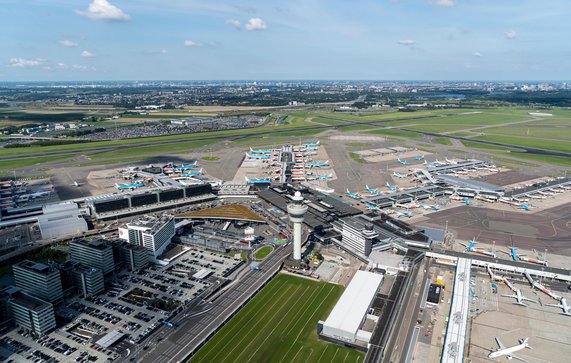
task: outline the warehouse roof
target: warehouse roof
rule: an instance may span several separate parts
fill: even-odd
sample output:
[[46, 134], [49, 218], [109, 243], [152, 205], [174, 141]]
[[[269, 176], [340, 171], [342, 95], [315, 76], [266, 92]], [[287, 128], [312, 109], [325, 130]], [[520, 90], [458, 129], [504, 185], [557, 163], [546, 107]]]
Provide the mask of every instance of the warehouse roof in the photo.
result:
[[363, 271], [357, 271], [357, 272], [330, 314], [324, 324], [324, 326], [345, 331], [355, 335], [359, 329], [365, 315], [382, 281], [383, 276], [375, 273]]

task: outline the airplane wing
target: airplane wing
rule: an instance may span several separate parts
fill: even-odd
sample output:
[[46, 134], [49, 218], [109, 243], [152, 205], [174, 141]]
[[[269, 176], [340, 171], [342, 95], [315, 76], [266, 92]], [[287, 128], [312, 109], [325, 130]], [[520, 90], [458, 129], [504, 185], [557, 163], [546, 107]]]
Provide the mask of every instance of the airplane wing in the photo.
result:
[[495, 337], [496, 343], [497, 343], [499, 348], [498, 350], [506, 349], [505, 348], [505, 347], [499, 339], [500, 338]]
[[528, 361], [522, 358], [512, 354], [507, 356], [510, 357], [512, 359], [519, 360], [519, 361], [527, 363]]

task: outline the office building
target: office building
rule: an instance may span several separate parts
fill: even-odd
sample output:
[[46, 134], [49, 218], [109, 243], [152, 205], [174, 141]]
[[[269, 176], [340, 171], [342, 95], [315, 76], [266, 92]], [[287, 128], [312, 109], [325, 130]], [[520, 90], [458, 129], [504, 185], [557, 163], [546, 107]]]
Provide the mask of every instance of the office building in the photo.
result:
[[98, 269], [78, 264], [74, 266], [71, 272], [74, 285], [83, 297], [93, 296], [98, 294], [104, 291], [105, 287], [104, 282], [104, 277], [103, 272]]
[[14, 322], [19, 326], [35, 332], [40, 335], [47, 333], [56, 328], [55, 315], [53, 305], [50, 303], [34, 297], [22, 292], [17, 292], [12, 295], [9, 302]]
[[59, 270], [55, 264], [47, 265], [26, 260], [14, 265], [13, 269], [16, 287], [17, 287], [26, 293], [38, 298], [42, 299], [51, 303], [56, 303], [62, 300], [63, 296], [63, 292], [60, 274]]
[[124, 266], [131, 271], [138, 270], [147, 266], [151, 262], [150, 255], [144, 247], [128, 243], [129, 242], [120, 242], [117, 247], [119, 250], [121, 260]]
[[80, 239], [80, 240], [71, 241], [70, 250], [71, 259], [86, 266], [98, 269], [102, 271], [104, 275], [106, 275], [114, 271], [114, 265], [113, 250], [111, 244], [107, 241], [102, 239], [90, 240], [86, 240]]
[[128, 243], [144, 247], [155, 259], [162, 254], [175, 234], [175, 226], [174, 217], [170, 215], [163, 215], [161, 216], [145, 216], [134, 219], [125, 225], [119, 228], [119, 238], [127, 241]]
[[370, 253], [372, 248], [373, 240], [378, 237], [378, 232], [375, 231], [373, 226], [370, 222], [356, 218], [346, 218], [337, 220], [333, 224], [334, 229], [342, 234], [342, 238], [339, 242], [340, 246], [352, 253], [362, 256], [368, 256]]

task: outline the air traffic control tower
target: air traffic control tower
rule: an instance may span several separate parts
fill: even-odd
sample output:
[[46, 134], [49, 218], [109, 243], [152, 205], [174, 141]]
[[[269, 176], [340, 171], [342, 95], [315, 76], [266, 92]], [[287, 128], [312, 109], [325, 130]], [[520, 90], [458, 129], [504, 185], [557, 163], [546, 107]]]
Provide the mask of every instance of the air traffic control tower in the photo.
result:
[[294, 240], [293, 249], [293, 259], [297, 261], [301, 261], [301, 251], [302, 229], [302, 224], [304, 220], [305, 215], [309, 207], [303, 203], [303, 198], [298, 190], [297, 190], [292, 198], [292, 202], [287, 205], [287, 210], [290, 220], [293, 224], [293, 236]]

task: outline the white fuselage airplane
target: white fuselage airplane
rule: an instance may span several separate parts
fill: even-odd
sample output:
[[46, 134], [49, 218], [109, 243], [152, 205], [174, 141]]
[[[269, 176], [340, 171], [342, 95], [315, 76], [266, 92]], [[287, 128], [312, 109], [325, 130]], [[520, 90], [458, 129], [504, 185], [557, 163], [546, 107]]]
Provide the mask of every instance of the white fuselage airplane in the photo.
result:
[[515, 301], [514, 304], [524, 306], [529, 306], [522, 301], [528, 301], [536, 303], [535, 302], [535, 301], [528, 298], [522, 295], [520, 289], [516, 289], [516, 290], [515, 294], [509, 295], [503, 295], [501, 296], [514, 298], [516, 299], [516, 303]]
[[569, 316], [571, 316], [571, 307], [567, 305], [566, 300], [565, 298], [561, 298], [561, 303], [559, 304], [545, 304], [548, 306], [557, 307], [562, 309], [563, 311], [561, 314]]
[[487, 356], [490, 358], [495, 358], [503, 356], [510, 360], [513, 359], [519, 360], [523, 362], [527, 362], [527, 361], [519, 357], [512, 354], [512, 353], [516, 352], [525, 348], [532, 349], [528, 344], [528, 338], [524, 339], [525, 340], [520, 340], [520, 344], [510, 347], [505, 347], [497, 337], [495, 338], [498, 348], [496, 351], [492, 352]]

